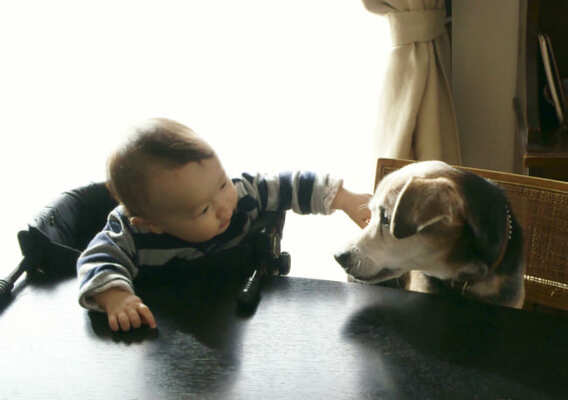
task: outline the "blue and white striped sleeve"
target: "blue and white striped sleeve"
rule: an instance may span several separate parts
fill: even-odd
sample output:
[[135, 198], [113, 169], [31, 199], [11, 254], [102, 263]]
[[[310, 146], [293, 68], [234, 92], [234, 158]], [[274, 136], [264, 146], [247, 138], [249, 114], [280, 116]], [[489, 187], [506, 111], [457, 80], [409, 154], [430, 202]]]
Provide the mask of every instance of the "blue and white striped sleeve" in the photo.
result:
[[258, 201], [261, 210], [274, 211], [291, 209], [295, 212], [301, 214], [330, 214], [335, 210], [331, 210], [331, 205], [343, 181], [328, 174], [319, 174], [307, 171], [295, 171], [293, 172], [283, 172], [275, 175], [259, 174], [254, 176], [244, 173], [243, 175], [246, 186], [250, 194]]
[[79, 285], [79, 304], [88, 309], [99, 311], [103, 311], [96, 303], [92, 297], [112, 287], [118, 287], [134, 293], [132, 281], [138, 272], [135, 262], [136, 250], [132, 236], [117, 207], [108, 215], [106, 227], [94, 237], [87, 247], [80, 255], [77, 261], [77, 270]]

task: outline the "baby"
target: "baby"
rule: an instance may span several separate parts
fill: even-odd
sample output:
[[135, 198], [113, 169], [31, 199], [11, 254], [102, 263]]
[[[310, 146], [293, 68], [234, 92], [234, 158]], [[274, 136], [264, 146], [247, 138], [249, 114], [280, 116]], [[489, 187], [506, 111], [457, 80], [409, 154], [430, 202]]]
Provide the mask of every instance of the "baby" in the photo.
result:
[[209, 144], [184, 125], [168, 119], [152, 119], [136, 127], [129, 139], [109, 157], [107, 169], [107, 186], [120, 204], [109, 214], [105, 228], [96, 235], [77, 260], [77, 269], [80, 286], [79, 301], [84, 308], [106, 312], [110, 328], [114, 331], [138, 328], [144, 323], [155, 329], [156, 322], [152, 312], [134, 292], [133, 281], [140, 269], [163, 265], [174, 258], [191, 260], [233, 247], [245, 237], [253, 221], [264, 211], [292, 210], [302, 214], [312, 213], [329, 214], [335, 209], [341, 209], [362, 228], [370, 216], [367, 204], [371, 194], [355, 194], [345, 189], [340, 179], [308, 172], [281, 173], [274, 176], [243, 173], [241, 177], [229, 179], [218, 157]]

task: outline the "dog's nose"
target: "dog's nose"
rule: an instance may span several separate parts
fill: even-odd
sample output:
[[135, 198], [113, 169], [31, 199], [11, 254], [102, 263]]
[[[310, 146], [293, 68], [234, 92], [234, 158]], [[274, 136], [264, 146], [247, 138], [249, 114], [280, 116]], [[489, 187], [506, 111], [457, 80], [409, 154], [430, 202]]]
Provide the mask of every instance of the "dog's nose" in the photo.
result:
[[341, 251], [343, 252], [338, 252], [333, 255], [335, 259], [342, 267], [346, 268], [350, 267], [352, 258], [352, 253], [349, 251]]

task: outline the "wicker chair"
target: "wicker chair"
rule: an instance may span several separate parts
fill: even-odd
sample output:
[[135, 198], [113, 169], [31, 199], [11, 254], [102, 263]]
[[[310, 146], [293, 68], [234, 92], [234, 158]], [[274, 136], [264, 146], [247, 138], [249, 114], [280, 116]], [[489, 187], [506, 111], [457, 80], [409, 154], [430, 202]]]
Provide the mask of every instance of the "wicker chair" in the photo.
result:
[[[525, 309], [548, 311], [555, 311], [563, 314], [568, 311], [568, 182], [557, 181], [529, 176], [458, 166], [461, 170], [468, 170], [499, 184], [506, 192], [514, 212], [524, 231], [525, 247], [525, 286], [526, 290]], [[375, 186], [385, 175], [415, 161], [395, 159], [378, 159], [375, 180]]]

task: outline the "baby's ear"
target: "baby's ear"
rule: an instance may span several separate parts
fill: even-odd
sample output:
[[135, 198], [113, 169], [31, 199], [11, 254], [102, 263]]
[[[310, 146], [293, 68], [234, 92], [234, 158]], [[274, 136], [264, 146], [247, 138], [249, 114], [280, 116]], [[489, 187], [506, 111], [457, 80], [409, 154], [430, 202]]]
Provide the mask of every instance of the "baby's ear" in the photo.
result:
[[144, 231], [149, 231], [156, 234], [160, 234], [164, 233], [163, 229], [156, 225], [141, 217], [135, 217], [137, 216], [133, 217], [130, 217], [129, 221], [131, 225], [135, 226], [135, 227]]

